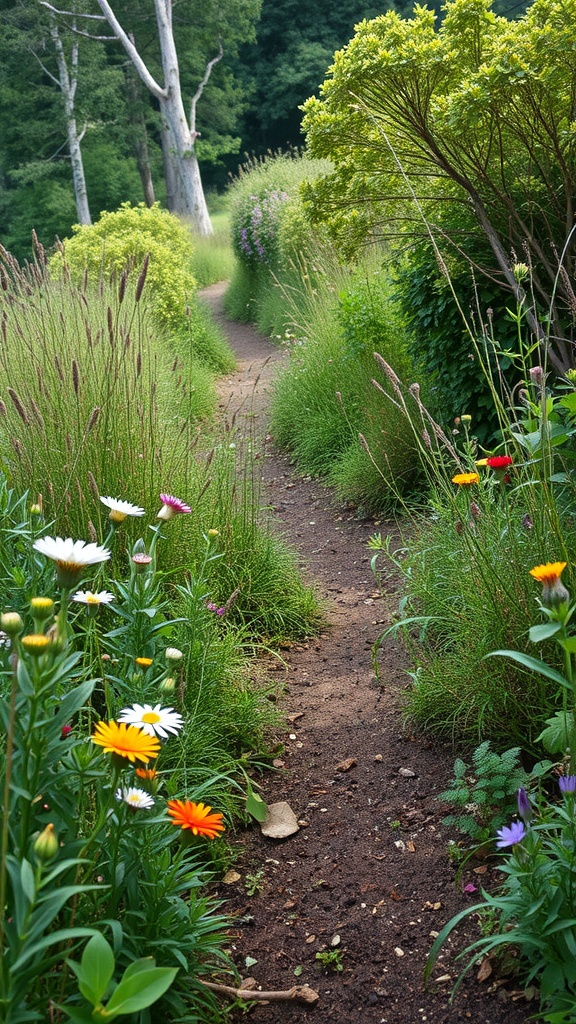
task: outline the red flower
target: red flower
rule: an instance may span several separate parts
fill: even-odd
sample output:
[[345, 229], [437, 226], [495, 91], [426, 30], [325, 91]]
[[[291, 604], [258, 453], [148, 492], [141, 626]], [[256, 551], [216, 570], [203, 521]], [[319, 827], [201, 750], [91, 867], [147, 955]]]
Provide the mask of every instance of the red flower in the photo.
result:
[[495, 470], [503, 470], [512, 465], [513, 461], [512, 457], [506, 455], [504, 456], [499, 456], [487, 457], [486, 462], [487, 466]]

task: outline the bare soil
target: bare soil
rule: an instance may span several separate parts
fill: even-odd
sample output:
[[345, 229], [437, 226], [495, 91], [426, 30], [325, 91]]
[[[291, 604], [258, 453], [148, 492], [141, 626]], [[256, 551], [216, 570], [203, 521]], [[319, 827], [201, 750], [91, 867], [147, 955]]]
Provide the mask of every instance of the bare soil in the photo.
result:
[[[262, 778], [262, 795], [268, 804], [286, 800], [298, 819], [299, 831], [283, 841], [264, 837], [257, 825], [238, 836], [237, 880], [219, 884], [218, 893], [236, 923], [230, 934], [232, 955], [243, 978], [255, 978], [259, 989], [271, 991], [307, 984], [320, 995], [314, 1008], [287, 1001], [253, 1005], [248, 1017], [257, 1024], [330, 1021], [336, 1024], [456, 1024], [522, 1024], [538, 1007], [528, 1003], [514, 979], [501, 977], [495, 963], [473, 967], [452, 1002], [449, 996], [462, 965], [454, 960], [457, 949], [480, 934], [476, 920], [444, 950], [425, 989], [422, 976], [433, 937], [456, 912], [477, 901], [480, 894], [464, 891], [467, 885], [491, 887], [498, 882], [497, 860], [471, 861], [460, 877], [448, 856], [448, 840], [460, 838], [440, 824], [448, 809], [436, 798], [451, 779], [455, 754], [404, 727], [401, 695], [408, 682], [406, 655], [398, 641], [386, 640], [375, 676], [371, 648], [396, 611], [399, 594], [392, 579], [387, 594], [377, 591], [366, 542], [373, 532], [394, 533], [395, 524], [359, 517], [353, 509], [339, 506], [320, 481], [296, 474], [290, 458], [276, 449], [268, 431], [266, 411], [270, 385], [286, 354], [248, 326], [227, 321], [222, 311], [223, 285], [208, 288], [204, 294], [237, 355], [239, 370], [221, 382], [221, 402], [251, 433], [255, 425], [267, 496], [277, 531], [298, 554], [304, 573], [326, 601], [327, 626], [306, 643], [287, 645], [265, 668], [283, 683], [281, 702], [290, 730], [278, 737], [284, 746], [276, 772]], [[320, 963], [315, 954], [340, 952], [340, 971]]]

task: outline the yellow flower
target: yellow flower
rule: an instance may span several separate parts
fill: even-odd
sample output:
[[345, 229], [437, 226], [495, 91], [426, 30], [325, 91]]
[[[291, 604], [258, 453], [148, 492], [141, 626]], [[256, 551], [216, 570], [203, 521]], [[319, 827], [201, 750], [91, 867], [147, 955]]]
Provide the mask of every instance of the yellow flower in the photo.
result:
[[21, 643], [25, 650], [30, 654], [35, 656], [39, 656], [45, 653], [51, 642], [49, 636], [42, 634], [29, 634], [21, 638]]
[[105, 722], [101, 721], [97, 725], [94, 733], [91, 738], [94, 743], [103, 747], [105, 752], [118, 755], [132, 762], [139, 761], [146, 763], [151, 759], [157, 757], [161, 745], [156, 737], [148, 735], [136, 726], [113, 722]]
[[464, 473], [457, 474], [452, 478], [452, 482], [460, 486], [468, 487], [479, 482], [479, 474], [474, 472], [470, 472]]
[[556, 608], [568, 602], [570, 598], [570, 594], [561, 581], [560, 577], [567, 563], [563, 562], [541, 564], [528, 571], [534, 578], [542, 584], [542, 602], [545, 606]]
[[199, 835], [211, 839], [216, 838], [219, 832], [225, 831], [225, 827], [222, 822], [223, 817], [222, 813], [210, 813], [212, 808], [202, 803], [197, 804], [191, 801], [170, 800], [167, 804], [168, 813], [172, 819], [172, 823], [176, 826], [180, 826], [183, 830], [189, 829], [195, 836]]
[[135, 660], [135, 664], [142, 668], [147, 668], [151, 666], [153, 662], [153, 658], [143, 657], [136, 657]]
[[530, 570], [530, 573], [535, 579], [543, 584], [551, 585], [557, 581], [566, 567], [567, 563], [563, 562], [557, 562], [553, 563], [548, 563], [537, 566]]

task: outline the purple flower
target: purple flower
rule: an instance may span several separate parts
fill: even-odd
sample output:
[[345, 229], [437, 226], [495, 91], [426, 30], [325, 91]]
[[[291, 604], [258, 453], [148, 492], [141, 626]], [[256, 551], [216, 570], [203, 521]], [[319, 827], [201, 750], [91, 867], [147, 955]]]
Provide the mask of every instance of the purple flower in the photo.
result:
[[497, 839], [496, 844], [497, 848], [502, 849], [515, 845], [524, 839], [526, 835], [526, 829], [523, 821], [515, 821], [509, 826], [503, 826], [497, 833]]
[[576, 793], [576, 775], [563, 775], [559, 777], [558, 782], [559, 787], [562, 794], [572, 794]]
[[206, 604], [206, 608], [220, 617], [224, 615], [226, 609], [223, 607], [218, 607], [215, 603], [208, 601]]
[[517, 793], [517, 800], [518, 812], [524, 823], [529, 824], [533, 817], [533, 810], [529, 799], [525, 789], [520, 787]]

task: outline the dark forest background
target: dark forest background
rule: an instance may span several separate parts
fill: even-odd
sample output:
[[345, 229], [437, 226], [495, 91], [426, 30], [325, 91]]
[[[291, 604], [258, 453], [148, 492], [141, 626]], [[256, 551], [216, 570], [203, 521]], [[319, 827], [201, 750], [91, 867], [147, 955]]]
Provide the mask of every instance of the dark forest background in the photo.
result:
[[[30, 256], [32, 228], [46, 247], [68, 234], [77, 218], [67, 138], [66, 119], [54, 33], [56, 23], [69, 75], [75, 77], [74, 114], [79, 135], [91, 217], [96, 220], [102, 210], [114, 210], [123, 202], [151, 201], [145, 189], [146, 172], [153, 185], [153, 199], [166, 204], [158, 110], [117, 41], [97, 38], [110, 32], [95, 18], [82, 19], [82, 13], [97, 14], [97, 5], [74, 3], [66, 16], [56, 16], [39, 0], [0, 1], [3, 30], [0, 36], [0, 243], [20, 259]], [[392, 8], [409, 17], [413, 6], [400, 0], [364, 3], [359, 0], [317, 0], [313, 4], [289, 0], [235, 0], [223, 13], [213, 0], [176, 0], [172, 8], [184, 96], [193, 96], [206, 65], [217, 49], [222, 17], [228, 18], [223, 59], [216, 64], [198, 105], [198, 152], [205, 191], [214, 194], [222, 191], [245, 160], [302, 145], [300, 104], [318, 91], [335, 54], [352, 37], [355, 24]], [[113, 8], [135, 39], [148, 64], [159, 69], [153, 4], [148, 0], [115, 0]], [[527, 6], [514, 0], [496, 0], [493, 10], [510, 18], [518, 17]], [[82, 34], [69, 31], [74, 16]], [[441, 3], [431, 4], [441, 18]]]

